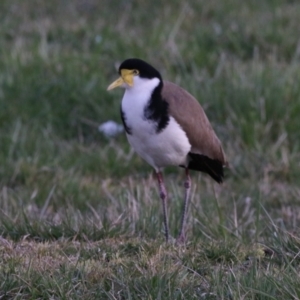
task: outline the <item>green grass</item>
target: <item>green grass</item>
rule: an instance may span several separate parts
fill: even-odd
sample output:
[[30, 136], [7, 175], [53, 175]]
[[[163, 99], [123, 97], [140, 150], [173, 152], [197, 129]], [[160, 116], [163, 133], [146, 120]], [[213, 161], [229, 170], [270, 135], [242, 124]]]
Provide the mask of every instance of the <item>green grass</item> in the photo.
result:
[[[299, 22], [300, 4], [296, 1], [273, 0], [240, 2], [235, 0], [217, 1], [100, 1], [52, 1], [43, 3], [39, 1], [3, 0], [0, 6], [0, 299], [300, 299], [299, 273], [300, 269], [299, 205], [300, 189], [300, 77]], [[230, 163], [224, 184], [220, 186], [204, 175], [192, 172], [192, 199], [189, 214], [188, 244], [184, 247], [164, 243], [161, 208], [155, 179], [151, 168], [131, 151], [124, 134], [109, 141], [98, 132], [97, 125], [110, 119], [120, 122], [119, 109], [122, 90], [107, 93], [106, 88], [117, 76], [116, 69], [119, 63], [127, 57], [139, 57], [156, 66], [165, 78], [181, 85], [199, 99], [221, 140]], [[183, 195], [183, 175], [181, 169], [166, 168], [165, 179], [169, 193], [169, 219], [172, 237], [178, 235], [179, 217]]]

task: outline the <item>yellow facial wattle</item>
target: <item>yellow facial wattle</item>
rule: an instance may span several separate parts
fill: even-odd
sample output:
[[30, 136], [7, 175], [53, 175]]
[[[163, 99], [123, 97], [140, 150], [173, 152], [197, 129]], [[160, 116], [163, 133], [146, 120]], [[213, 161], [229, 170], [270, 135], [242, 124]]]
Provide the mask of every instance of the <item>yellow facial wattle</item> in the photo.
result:
[[108, 86], [107, 90], [111, 90], [117, 87], [121, 86], [125, 83], [129, 85], [129, 86], [133, 86], [134, 82], [134, 80], [133, 78], [136, 74], [136, 70], [122, 69], [121, 70], [121, 77], [120, 77], [111, 84]]

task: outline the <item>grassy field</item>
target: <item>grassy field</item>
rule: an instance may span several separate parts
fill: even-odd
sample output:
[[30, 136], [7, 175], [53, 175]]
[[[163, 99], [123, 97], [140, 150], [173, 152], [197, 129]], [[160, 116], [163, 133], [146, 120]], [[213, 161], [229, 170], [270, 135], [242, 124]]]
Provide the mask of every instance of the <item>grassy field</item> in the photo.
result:
[[[240, 1], [235, 0], [187, 1], [172, 0], [158, 1], [72, 0], [58, 1], [1, 0], [0, 8], [0, 299], [300, 299], [300, 205], [300, 29], [299, 25], [300, 3], [292, 0]], [[116, 69], [119, 63], [130, 57], [139, 57], [156, 66], [165, 78], [181, 85], [199, 99], [221, 140], [230, 163], [224, 184], [220, 186], [204, 175], [192, 172], [192, 201], [189, 212], [189, 241], [185, 247], [164, 243], [161, 206], [152, 169], [132, 152], [123, 133], [110, 141], [99, 133], [97, 125], [110, 119], [120, 123], [119, 108], [122, 91], [107, 93], [106, 88], [117, 76]], [[183, 196], [183, 171], [178, 168], [167, 168], [164, 173], [169, 195], [169, 209], [171, 236], [178, 234], [180, 212]]]

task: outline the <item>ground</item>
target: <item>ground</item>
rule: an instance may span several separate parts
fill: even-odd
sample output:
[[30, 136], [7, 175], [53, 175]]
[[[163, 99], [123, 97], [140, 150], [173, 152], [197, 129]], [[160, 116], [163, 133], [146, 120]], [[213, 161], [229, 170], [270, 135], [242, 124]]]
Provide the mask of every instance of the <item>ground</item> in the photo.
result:
[[[300, 2], [278, 0], [241, 2], [236, 0], [186, 1], [100, 1], [93, 0], [39, 1], [3, 0], [0, 6], [0, 299], [300, 299], [300, 238], [299, 234], [300, 162], [300, 59], [299, 26]], [[109, 119], [120, 123], [119, 109], [122, 90], [107, 93], [106, 88], [117, 76], [116, 70], [120, 62], [129, 57], [139, 57], [154, 65], [164, 78], [179, 84], [195, 96], [203, 106], [224, 147], [230, 165], [222, 185], [215, 184], [207, 175], [192, 172], [192, 194], [188, 223], [188, 243], [184, 246], [164, 243], [161, 205], [152, 169], [132, 152], [123, 134], [107, 140], [96, 127]], [[181, 168], [167, 168], [164, 173], [169, 196], [170, 235], [177, 237], [183, 194], [184, 173]]]

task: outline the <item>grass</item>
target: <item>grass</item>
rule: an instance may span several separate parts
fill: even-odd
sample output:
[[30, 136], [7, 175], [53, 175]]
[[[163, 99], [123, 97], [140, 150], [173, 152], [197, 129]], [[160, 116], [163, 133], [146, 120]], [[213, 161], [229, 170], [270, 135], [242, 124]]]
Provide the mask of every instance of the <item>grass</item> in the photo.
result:
[[[299, 2], [279, 0], [239, 2], [235, 0], [217, 1], [101, 1], [54, 1], [42, 3], [38, 1], [3, 0], [0, 7], [0, 298], [6, 299], [300, 299], [299, 273], [300, 269], [299, 210], [300, 150], [300, 96]], [[184, 247], [164, 244], [161, 209], [152, 169], [131, 151], [124, 134], [109, 141], [98, 132], [97, 125], [110, 119], [120, 122], [119, 108], [122, 91], [107, 93], [106, 88], [116, 77], [116, 66], [127, 57], [140, 57], [156, 66], [164, 77], [181, 85], [198, 98], [222, 141], [230, 164], [224, 185], [218, 186], [204, 174], [192, 173], [192, 202], [190, 206], [188, 244]], [[171, 236], [178, 234], [180, 212], [183, 194], [183, 175], [180, 169], [166, 168], [165, 177], [170, 198], [169, 203]]]

